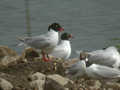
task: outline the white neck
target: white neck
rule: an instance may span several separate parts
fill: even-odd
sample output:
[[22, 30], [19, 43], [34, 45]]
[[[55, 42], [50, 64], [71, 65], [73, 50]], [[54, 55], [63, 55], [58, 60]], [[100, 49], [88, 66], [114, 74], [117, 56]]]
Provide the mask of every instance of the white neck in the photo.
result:
[[50, 29], [47, 34], [48, 34], [48, 36], [52, 37], [53, 35], [53, 37], [57, 36], [58, 38], [58, 32], [57, 32], [52, 29]]
[[67, 48], [71, 48], [71, 45], [69, 40], [61, 40], [60, 44], [67, 47]]
[[61, 40], [60, 45], [62, 48], [63, 46], [66, 51], [67, 49], [67, 53], [65, 58], [68, 59], [70, 57], [71, 53], [71, 45], [69, 40]]
[[86, 64], [85, 60], [81, 60], [80, 63], [81, 63], [81, 67], [85, 72], [86, 70]]
[[52, 40], [56, 45], [58, 43], [59, 39], [59, 37], [58, 32], [57, 32], [52, 29], [50, 29], [47, 34], [47, 37], [48, 35], [49, 39], [53, 39]]
[[52, 29], [51, 28], [48, 32], [48, 33], [53, 34], [57, 33], [58, 35], [58, 32]]
[[70, 43], [70, 41], [68, 40], [61, 40], [61, 43]]

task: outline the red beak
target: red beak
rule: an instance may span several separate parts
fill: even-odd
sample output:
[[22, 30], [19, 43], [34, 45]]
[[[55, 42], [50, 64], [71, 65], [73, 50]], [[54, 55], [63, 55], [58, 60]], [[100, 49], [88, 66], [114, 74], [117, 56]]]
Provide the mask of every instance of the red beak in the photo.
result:
[[64, 31], [64, 28], [59, 28], [57, 29], [61, 32]]

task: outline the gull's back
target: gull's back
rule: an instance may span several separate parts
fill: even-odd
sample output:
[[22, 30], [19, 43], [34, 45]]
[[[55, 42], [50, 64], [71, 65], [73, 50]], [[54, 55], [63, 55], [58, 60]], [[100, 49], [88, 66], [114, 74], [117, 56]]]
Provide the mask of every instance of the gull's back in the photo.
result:
[[90, 77], [98, 79], [116, 79], [120, 78], [120, 70], [113, 68], [102, 65], [94, 64], [93, 64], [87, 68], [86, 71], [87, 75]]
[[115, 64], [117, 68], [118, 66], [119, 68], [120, 61], [120, 57], [119, 53], [115, 47], [110, 47], [104, 50], [98, 50], [90, 52], [89, 51], [90, 57], [89, 56], [88, 61], [91, 65], [93, 63], [97, 64], [106, 65], [112, 67], [116, 67], [114, 66]]
[[57, 45], [58, 41], [58, 32], [52, 31], [52, 30], [48, 32], [48, 33], [37, 36], [31, 37], [26, 37], [22, 39], [24, 40], [21, 40], [22, 42], [31, 47], [38, 49], [52, 49]]

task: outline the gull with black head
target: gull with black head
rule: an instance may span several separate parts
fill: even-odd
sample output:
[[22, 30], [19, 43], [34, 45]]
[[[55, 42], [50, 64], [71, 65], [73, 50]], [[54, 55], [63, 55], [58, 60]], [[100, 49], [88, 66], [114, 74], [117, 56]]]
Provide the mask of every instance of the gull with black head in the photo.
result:
[[71, 48], [70, 39], [72, 38], [72, 34], [66, 33], [66, 32], [61, 35], [61, 39], [60, 43], [56, 46], [51, 54], [53, 56], [57, 58], [61, 58], [66, 60], [67, 58], [68, 60], [71, 54]]
[[20, 41], [25, 44], [33, 48], [41, 50], [42, 57], [44, 61], [50, 61], [48, 54], [51, 53], [58, 43], [59, 39], [59, 35], [58, 32], [60, 32], [64, 30], [64, 27], [63, 29], [59, 23], [54, 23], [50, 25], [49, 24], [48, 31], [48, 32], [44, 34], [37, 36], [29, 37], [19, 38]]

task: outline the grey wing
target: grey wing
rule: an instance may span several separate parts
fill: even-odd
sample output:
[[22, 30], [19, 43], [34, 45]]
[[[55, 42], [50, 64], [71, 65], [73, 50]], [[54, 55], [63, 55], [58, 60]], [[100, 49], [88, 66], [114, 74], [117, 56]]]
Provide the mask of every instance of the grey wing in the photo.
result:
[[94, 63], [98, 64], [105, 65], [112, 67], [115, 62], [116, 62], [112, 57], [111, 53], [102, 51], [102, 49], [100, 52], [100, 50], [97, 52], [98, 51], [89, 53], [90, 57], [89, 56], [88, 61], [90, 64]]
[[85, 70], [83, 69], [86, 69], [82, 67], [84, 67], [84, 61], [79, 61], [69, 67], [68, 70], [68, 74], [72, 75], [76, 75], [78, 72], [80, 76], [81, 75], [85, 74]]
[[76, 63], [74, 64], [70, 67], [68, 69], [68, 74], [73, 75], [75, 75], [79, 70], [79, 65], [80, 64]]
[[42, 35], [41, 36], [29, 37], [31, 38], [28, 37], [24, 39], [24, 43], [32, 47], [40, 49], [40, 48], [44, 48], [49, 46], [50, 45], [49, 40], [50, 42], [49, 38]]
[[97, 51], [88, 52], [89, 56], [88, 58], [90, 62], [98, 62], [102, 59], [104, 54], [103, 55], [104, 51], [102, 50], [95, 50]]
[[99, 76], [98, 79], [99, 77], [102, 78], [112, 78], [110, 79], [115, 78], [116, 78], [120, 77], [120, 71], [117, 69], [105, 66], [101, 65], [94, 64], [92, 65], [89, 67], [88, 66], [89, 72], [91, 70], [92, 71], [94, 75]]

